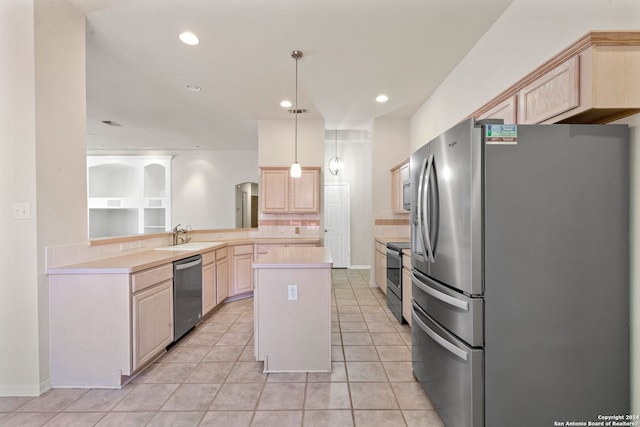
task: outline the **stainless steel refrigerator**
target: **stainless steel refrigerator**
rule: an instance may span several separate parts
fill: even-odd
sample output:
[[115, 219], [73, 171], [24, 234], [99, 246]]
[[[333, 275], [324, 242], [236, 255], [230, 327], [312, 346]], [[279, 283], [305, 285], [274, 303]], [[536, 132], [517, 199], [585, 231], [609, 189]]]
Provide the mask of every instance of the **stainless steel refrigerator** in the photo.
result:
[[411, 155], [412, 305], [412, 368], [446, 426], [553, 426], [555, 421], [598, 421], [598, 415], [629, 414], [629, 151], [627, 125], [523, 125], [477, 124], [468, 119], [431, 141]]

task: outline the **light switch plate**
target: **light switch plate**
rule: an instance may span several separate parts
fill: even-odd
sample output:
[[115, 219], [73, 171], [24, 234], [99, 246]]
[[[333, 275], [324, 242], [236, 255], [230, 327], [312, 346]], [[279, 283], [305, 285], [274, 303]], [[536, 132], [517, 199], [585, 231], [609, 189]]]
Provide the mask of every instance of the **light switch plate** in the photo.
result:
[[13, 219], [31, 219], [30, 207], [30, 203], [26, 202], [14, 202], [13, 205], [13, 216], [12, 214]]

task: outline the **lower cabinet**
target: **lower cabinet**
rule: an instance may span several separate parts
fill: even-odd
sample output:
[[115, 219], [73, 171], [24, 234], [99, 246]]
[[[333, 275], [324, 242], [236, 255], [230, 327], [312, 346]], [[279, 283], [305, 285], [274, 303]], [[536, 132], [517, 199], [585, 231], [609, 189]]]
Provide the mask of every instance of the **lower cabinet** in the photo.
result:
[[249, 244], [245, 245], [232, 246], [233, 254], [232, 276], [230, 296], [234, 296], [254, 291], [253, 290], [253, 270], [252, 266], [253, 260], [253, 244]]
[[173, 340], [173, 291], [172, 280], [170, 279], [132, 296], [132, 327], [133, 349], [133, 370], [135, 371], [151, 360], [168, 346]]
[[222, 303], [229, 295], [229, 272], [228, 265], [227, 248], [215, 252], [220, 252], [224, 251], [222, 258], [216, 260], [216, 304]]
[[97, 269], [95, 273], [78, 272], [49, 275], [51, 356], [51, 385], [57, 388], [118, 388], [128, 382], [130, 378], [164, 352], [173, 339], [173, 267], [172, 262], [131, 274], [120, 272], [106, 274]]
[[375, 281], [378, 286], [383, 292], [386, 295], [386, 254], [386, 246], [383, 242], [375, 241], [375, 265], [374, 269], [375, 275]]
[[204, 316], [210, 312], [217, 304], [216, 293], [216, 273], [215, 250], [202, 255], [202, 265], [203, 263], [202, 272], [203, 277], [202, 280], [202, 315]]

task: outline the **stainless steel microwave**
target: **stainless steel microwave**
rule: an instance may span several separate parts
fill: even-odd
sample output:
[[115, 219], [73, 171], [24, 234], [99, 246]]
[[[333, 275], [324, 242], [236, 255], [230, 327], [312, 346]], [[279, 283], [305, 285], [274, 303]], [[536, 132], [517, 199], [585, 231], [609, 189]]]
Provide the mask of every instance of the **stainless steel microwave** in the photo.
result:
[[407, 180], [403, 182], [402, 191], [402, 206], [404, 210], [410, 210], [411, 208], [411, 195], [410, 182], [411, 181]]

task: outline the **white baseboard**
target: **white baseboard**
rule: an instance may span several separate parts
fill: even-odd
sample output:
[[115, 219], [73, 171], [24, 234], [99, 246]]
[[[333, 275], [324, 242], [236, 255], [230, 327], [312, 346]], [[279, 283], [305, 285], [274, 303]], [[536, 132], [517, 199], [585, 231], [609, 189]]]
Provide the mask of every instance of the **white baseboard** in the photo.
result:
[[351, 265], [347, 268], [350, 269], [366, 269], [370, 270], [371, 268], [371, 266], [369, 265]]

